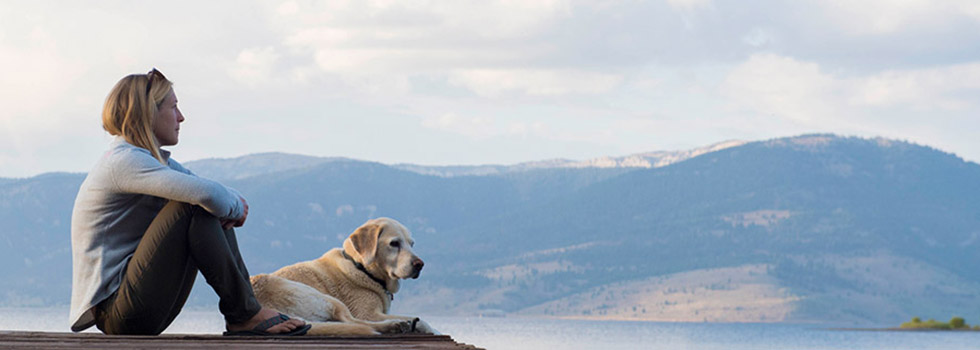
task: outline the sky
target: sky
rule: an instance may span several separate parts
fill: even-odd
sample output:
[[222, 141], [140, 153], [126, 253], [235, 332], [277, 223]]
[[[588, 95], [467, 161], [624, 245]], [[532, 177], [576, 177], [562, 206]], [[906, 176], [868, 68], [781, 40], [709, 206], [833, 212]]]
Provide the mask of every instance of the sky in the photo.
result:
[[179, 145], [169, 148], [180, 161], [271, 152], [346, 157], [392, 164], [506, 164], [556, 158], [580, 160], [653, 151], [690, 149], [726, 140], [758, 140], [812, 133], [891, 138], [931, 146], [977, 163], [980, 159], [980, 4], [975, 0], [623, 1], [506, 0], [454, 1], [14, 1], [0, 0], [0, 177], [27, 177], [54, 171], [87, 172], [112, 140], [101, 128], [101, 108], [107, 93], [121, 77], [158, 68], [172, 81], [184, 116]]

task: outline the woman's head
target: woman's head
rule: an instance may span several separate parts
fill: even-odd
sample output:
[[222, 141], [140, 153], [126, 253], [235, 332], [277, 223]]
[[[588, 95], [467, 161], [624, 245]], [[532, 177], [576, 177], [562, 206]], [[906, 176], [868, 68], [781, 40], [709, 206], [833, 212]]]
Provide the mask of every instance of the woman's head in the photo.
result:
[[111, 134], [123, 136], [129, 143], [149, 150], [161, 163], [165, 163], [159, 151], [159, 147], [165, 145], [175, 145], [177, 141], [177, 129], [183, 117], [176, 107], [176, 98], [172, 89], [172, 83], [154, 68], [148, 74], [135, 74], [124, 77], [113, 87], [106, 99], [102, 117], [104, 129]]

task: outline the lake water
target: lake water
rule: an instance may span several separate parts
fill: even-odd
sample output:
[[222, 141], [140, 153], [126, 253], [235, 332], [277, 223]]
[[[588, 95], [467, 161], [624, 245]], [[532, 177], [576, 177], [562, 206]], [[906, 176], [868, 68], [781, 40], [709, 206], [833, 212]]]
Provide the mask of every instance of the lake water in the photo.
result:
[[[980, 332], [893, 332], [832, 330], [825, 327], [809, 325], [773, 324], [662, 323], [648, 322], [586, 321], [519, 318], [473, 318], [432, 316], [423, 318], [435, 328], [461, 342], [496, 350], [515, 349], [718, 349], [734, 350], [741, 349], [815, 349], [826, 350], [840, 349], [925, 350], [980, 349]], [[66, 332], [68, 310], [64, 308], [0, 308], [0, 330], [20, 330]], [[166, 333], [220, 333], [223, 329], [223, 321], [218, 311], [188, 310], [180, 315]]]

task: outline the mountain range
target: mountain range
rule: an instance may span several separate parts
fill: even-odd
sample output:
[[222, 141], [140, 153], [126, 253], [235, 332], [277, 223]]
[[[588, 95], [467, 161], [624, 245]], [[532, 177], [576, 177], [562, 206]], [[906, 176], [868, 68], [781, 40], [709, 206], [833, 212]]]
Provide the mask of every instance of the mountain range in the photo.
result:
[[[412, 230], [426, 266], [420, 279], [405, 282], [394, 303], [394, 311], [403, 313], [700, 322], [811, 322], [850, 325], [893, 325], [915, 316], [943, 319], [953, 316], [980, 317], [980, 165], [932, 148], [896, 140], [820, 134], [750, 142], [729, 141], [689, 151], [645, 153], [585, 161], [555, 160], [510, 165], [454, 166], [389, 165], [351, 159], [268, 153], [229, 159], [208, 159], [184, 163], [197, 174], [220, 181], [243, 192], [251, 206], [248, 224], [237, 232], [243, 255], [252, 273], [268, 272], [297, 261], [313, 259], [334, 247], [365, 220], [381, 216], [396, 218]], [[4, 277], [0, 304], [11, 306], [61, 305], [68, 302], [71, 280], [69, 226], [72, 201], [85, 174], [51, 173], [24, 179], [0, 179], [0, 270]], [[208, 287], [201, 281], [192, 295], [191, 304], [216, 305]]]

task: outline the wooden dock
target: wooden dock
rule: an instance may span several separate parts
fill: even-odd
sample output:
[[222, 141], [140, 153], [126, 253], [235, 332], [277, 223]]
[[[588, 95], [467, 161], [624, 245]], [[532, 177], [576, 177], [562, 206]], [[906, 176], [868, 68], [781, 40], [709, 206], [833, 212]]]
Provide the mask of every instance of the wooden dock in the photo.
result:
[[97, 333], [68, 333], [12, 331], [0, 331], [0, 349], [182, 349], [219, 349], [223, 350], [244, 349], [374, 349], [454, 349], [479, 350], [480, 348], [465, 344], [458, 343], [447, 335], [423, 335], [415, 334], [351, 337], [298, 336], [294, 337], [225, 337], [218, 335], [166, 334], [158, 336], [110, 336]]

